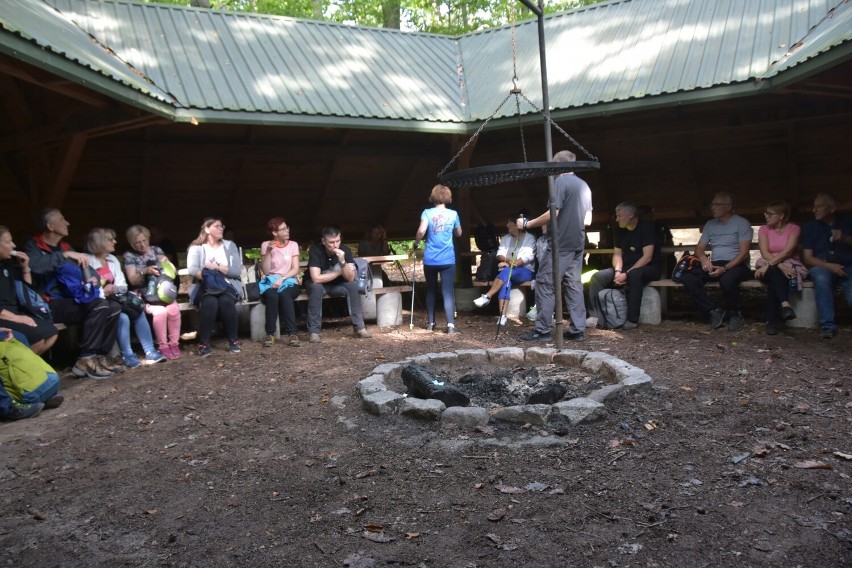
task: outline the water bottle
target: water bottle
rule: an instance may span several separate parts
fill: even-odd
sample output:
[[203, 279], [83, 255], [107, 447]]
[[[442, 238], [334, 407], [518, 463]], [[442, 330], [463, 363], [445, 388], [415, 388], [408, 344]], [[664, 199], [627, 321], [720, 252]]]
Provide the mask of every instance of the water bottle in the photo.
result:
[[[154, 297], [156, 294], [157, 279], [153, 276], [149, 276], [147, 280], [146, 286], [145, 297]], [[148, 261], [145, 266], [155, 266], [157, 262], [153, 261]]]
[[790, 291], [797, 291], [798, 289], [798, 281], [797, 276], [794, 272], [789, 278], [788, 284], [789, 286]]

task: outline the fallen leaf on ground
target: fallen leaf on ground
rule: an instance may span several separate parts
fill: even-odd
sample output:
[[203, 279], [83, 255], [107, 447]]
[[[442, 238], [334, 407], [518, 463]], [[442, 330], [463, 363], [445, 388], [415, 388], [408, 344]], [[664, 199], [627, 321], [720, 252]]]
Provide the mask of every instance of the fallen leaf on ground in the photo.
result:
[[406, 532], [404, 537], [408, 540], [410, 540], [421, 537], [419, 532], [418, 532]]
[[495, 489], [497, 489], [500, 493], [507, 494], [521, 494], [526, 493], [524, 489], [517, 487], [501, 485], [497, 484], [499, 485], [495, 485]]
[[816, 460], [806, 460], [804, 461], [793, 463], [793, 467], [801, 469], [832, 469], [832, 465]]
[[838, 451], [836, 451], [832, 454], [836, 457], [846, 460], [852, 460], [852, 454], [843, 453]]
[[395, 537], [387, 535], [384, 531], [376, 532], [369, 530], [365, 530], [362, 534], [363, 537], [373, 542], [382, 543], [386, 543], [394, 541]]
[[681, 386], [680, 389], [681, 390], [685, 392], [692, 392], [695, 390], [691, 387], [687, 386]]
[[488, 521], [495, 522], [502, 520], [507, 514], [506, 510], [502, 508], [499, 508], [492, 511], [487, 517]]

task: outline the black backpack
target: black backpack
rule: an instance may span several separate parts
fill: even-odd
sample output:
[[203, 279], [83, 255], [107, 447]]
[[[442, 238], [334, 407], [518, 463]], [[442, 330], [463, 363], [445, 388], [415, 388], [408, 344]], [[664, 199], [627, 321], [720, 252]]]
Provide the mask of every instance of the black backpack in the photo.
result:
[[498, 273], [498, 264], [496, 252], [488, 252], [482, 254], [479, 266], [477, 268], [475, 277], [476, 281], [485, 282], [490, 282], [494, 280]]
[[484, 225], [480, 225], [475, 228], [473, 233], [476, 246], [483, 253], [497, 250], [499, 246], [499, 235], [497, 229], [492, 223], [489, 223]]

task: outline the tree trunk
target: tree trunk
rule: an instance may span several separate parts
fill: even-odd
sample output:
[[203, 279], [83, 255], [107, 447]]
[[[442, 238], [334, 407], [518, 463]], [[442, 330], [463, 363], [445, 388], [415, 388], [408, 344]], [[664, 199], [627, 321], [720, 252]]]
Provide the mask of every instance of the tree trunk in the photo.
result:
[[382, 5], [383, 27], [390, 29], [400, 29], [401, 0], [382, 0]]

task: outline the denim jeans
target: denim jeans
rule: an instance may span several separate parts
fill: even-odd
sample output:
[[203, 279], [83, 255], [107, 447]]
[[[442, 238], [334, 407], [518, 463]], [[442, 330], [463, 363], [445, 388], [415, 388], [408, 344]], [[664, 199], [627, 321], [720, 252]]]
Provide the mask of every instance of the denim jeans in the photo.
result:
[[848, 277], [842, 278], [823, 267], [810, 267], [810, 277], [814, 284], [814, 291], [821, 330], [835, 330], [834, 289], [838, 284], [842, 287], [847, 305], [852, 307], [852, 266], [847, 266], [843, 268]]
[[38, 403], [39, 402], [43, 403], [54, 396], [59, 393], [60, 383], [58, 375], [54, 373], [47, 373], [47, 378], [43, 383], [33, 391], [24, 392], [21, 399], [23, 403], [28, 404]]
[[[134, 329], [146, 356], [155, 350], [151, 330], [145, 313], [143, 312], [134, 320]], [[128, 356], [133, 354], [130, 336], [130, 318], [126, 313], [122, 312], [119, 317], [119, 323], [116, 337], [122, 356]]]

